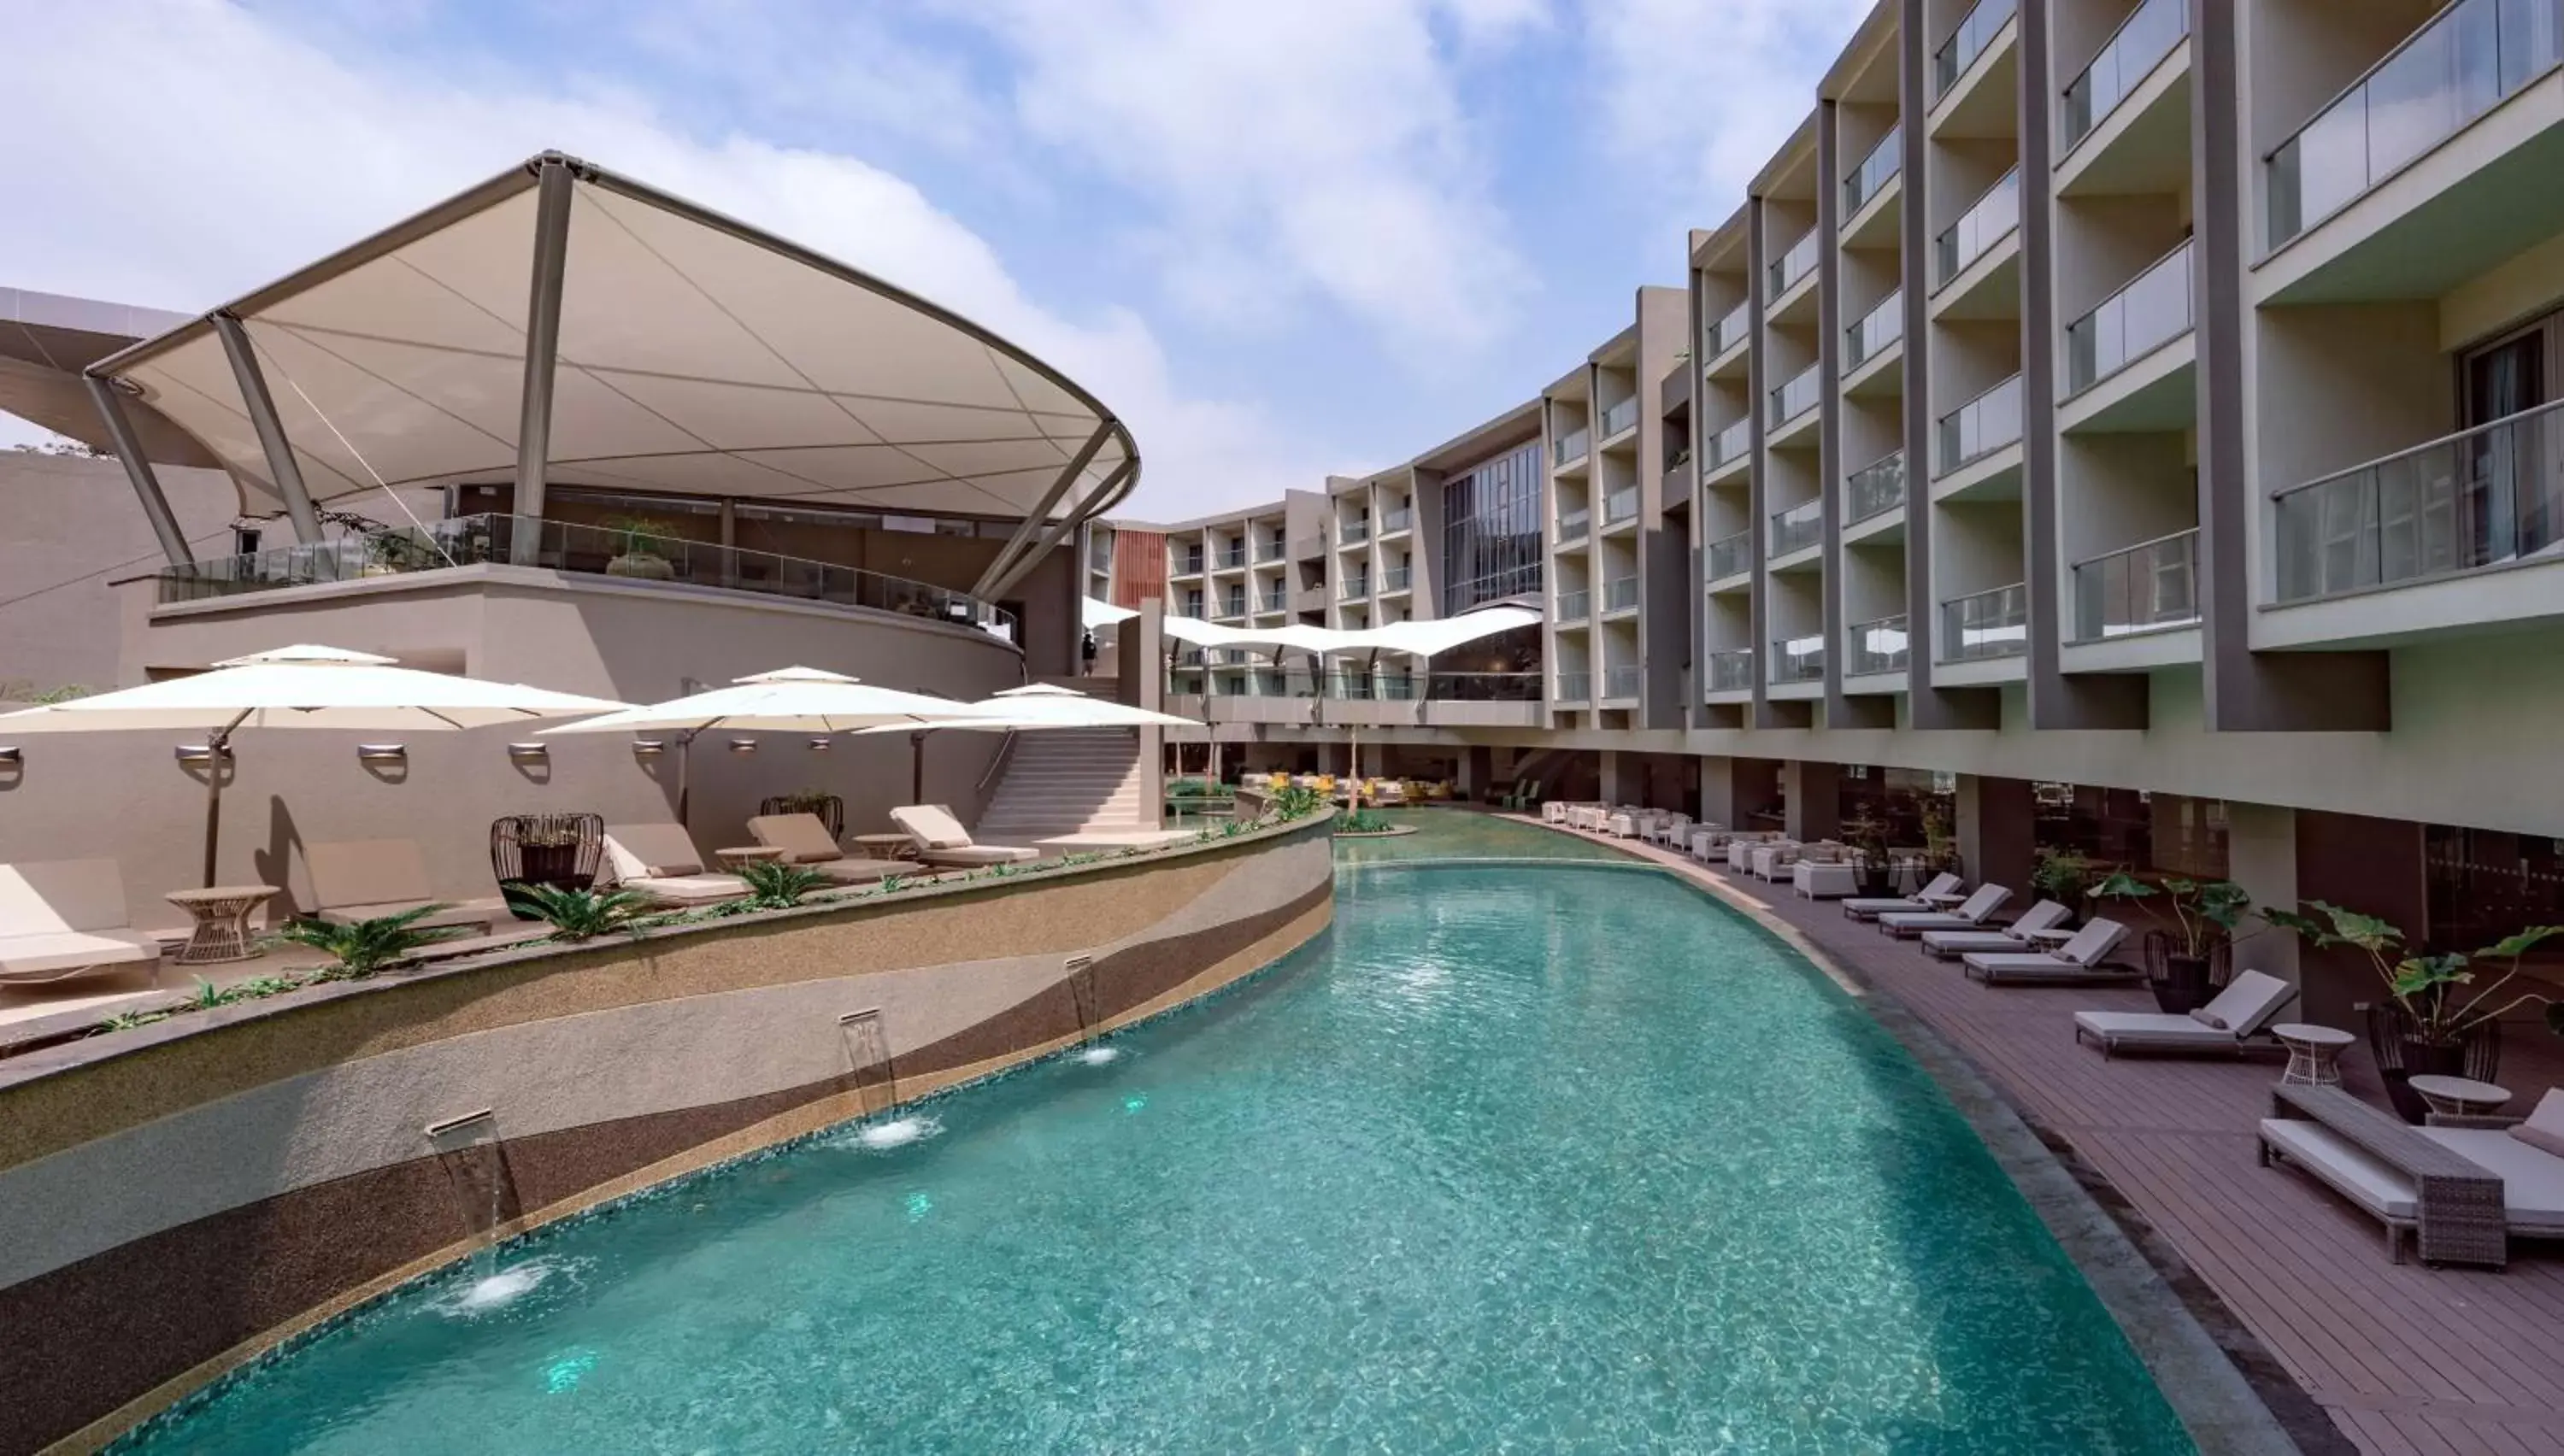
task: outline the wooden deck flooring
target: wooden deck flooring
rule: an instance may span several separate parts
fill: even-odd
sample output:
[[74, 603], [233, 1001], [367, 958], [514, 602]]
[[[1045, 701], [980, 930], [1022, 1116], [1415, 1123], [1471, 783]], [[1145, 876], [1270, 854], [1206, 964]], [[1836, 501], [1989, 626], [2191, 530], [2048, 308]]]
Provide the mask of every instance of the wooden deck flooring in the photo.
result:
[[[2391, 1264], [2380, 1225], [2295, 1170], [2257, 1166], [2253, 1134], [2278, 1071], [2277, 1060], [2107, 1059], [2072, 1040], [2071, 1013], [2086, 1008], [2154, 1009], [2141, 990], [1987, 987], [1823, 904], [1799, 899], [1786, 887], [1703, 870], [1681, 857], [1633, 845], [1625, 848], [1758, 901], [1876, 988], [1897, 998], [1973, 1061], [2031, 1125], [2063, 1141], [2106, 1179], [2362, 1452], [2515, 1456], [2564, 1452], [2564, 1244], [2513, 1244], [2511, 1265], [2500, 1273]], [[2546, 1088], [2564, 1082], [2564, 1055], [2546, 1038], [2513, 1035], [2506, 1043], [2502, 1079], [2524, 1111]], [[2350, 1088], [2382, 1101], [2375, 1070], [2360, 1046], [2343, 1059]]]

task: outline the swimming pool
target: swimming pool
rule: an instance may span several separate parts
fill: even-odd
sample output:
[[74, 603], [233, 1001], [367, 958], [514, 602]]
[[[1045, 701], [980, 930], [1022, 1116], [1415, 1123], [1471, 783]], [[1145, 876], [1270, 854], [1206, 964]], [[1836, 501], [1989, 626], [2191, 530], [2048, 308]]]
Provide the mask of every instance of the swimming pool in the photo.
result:
[[1568, 865], [1346, 868], [1333, 931], [1248, 986], [1113, 1040], [1111, 1060], [1066, 1057], [560, 1229], [504, 1256], [496, 1285], [467, 1270], [403, 1293], [240, 1379], [133, 1443], [145, 1451], [1238, 1451], [1284, 1449], [2176, 1452], [2191, 1446], [2115, 1326], [1966, 1126], [1891, 1037], [1791, 951], [1683, 885], [1649, 871]]

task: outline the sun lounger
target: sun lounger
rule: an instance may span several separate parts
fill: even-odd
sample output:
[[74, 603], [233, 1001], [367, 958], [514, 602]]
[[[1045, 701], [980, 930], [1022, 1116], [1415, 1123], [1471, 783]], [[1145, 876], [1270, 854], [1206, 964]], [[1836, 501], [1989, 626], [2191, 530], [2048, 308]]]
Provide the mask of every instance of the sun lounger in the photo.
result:
[[2195, 1014], [2090, 1010], [2075, 1013], [2075, 1041], [2099, 1045], [2106, 1057], [2126, 1049], [2179, 1054], [2215, 1052], [2229, 1054], [2260, 1037], [2280, 1009], [2296, 996], [2296, 988], [2280, 978], [2248, 968], [2236, 974], [2217, 996]]
[[941, 805], [912, 805], [892, 809], [892, 822], [915, 842], [921, 859], [931, 866], [973, 867], [1023, 862], [1039, 858], [1039, 851], [1031, 848], [976, 844], [950, 811]]
[[2460, 1263], [2501, 1269], [2506, 1263], [2508, 1237], [2564, 1237], [2564, 1158], [2538, 1144], [2564, 1141], [2564, 1093], [2550, 1091], [2523, 1126], [2530, 1136], [2518, 1136], [2508, 1127], [2481, 1126], [2504, 1120], [2467, 1118], [2416, 1128], [2336, 1087], [2281, 1086], [2272, 1089], [2272, 1116], [2258, 1126], [2258, 1158], [2264, 1166], [2283, 1160], [2299, 1167], [2385, 1223], [2391, 1260], [2401, 1262], [2406, 1234], [2415, 1234], [2421, 1259], [2430, 1264]]
[[704, 872], [701, 857], [683, 827], [670, 821], [655, 824], [607, 826], [604, 836], [605, 856], [619, 885], [663, 906], [696, 906], [745, 897], [750, 892], [746, 882], [736, 875]]
[[2005, 952], [2035, 948], [2030, 934], [2061, 927], [2070, 914], [2066, 906], [2052, 901], [2039, 901], [2011, 924], [1998, 930], [1930, 931], [1921, 936], [1924, 952], [1938, 959], [1955, 959], [1972, 952]]
[[2129, 934], [2124, 924], [2095, 918], [2053, 952], [1973, 952], [1961, 957], [1965, 974], [1990, 984], [2085, 985], [2132, 979], [2144, 974], [2138, 968], [2106, 965], [2106, 958]]
[[1854, 920], [1872, 921], [1885, 914], [1925, 914], [1945, 911], [1964, 899], [1964, 884], [1956, 874], [1941, 873], [1914, 896], [1894, 898], [1855, 898], [1843, 902], [1844, 915]]
[[839, 884], [868, 884], [902, 871], [899, 862], [845, 857], [817, 815], [805, 812], [751, 817], [746, 823], [750, 835], [760, 846], [784, 850], [783, 861], [823, 874]]
[[[384, 839], [307, 844], [303, 855], [313, 891], [315, 918], [333, 924], [346, 925], [392, 916], [440, 901], [433, 893], [421, 851], [413, 839]], [[419, 929], [456, 928], [486, 936], [494, 922], [506, 914], [505, 903], [494, 898], [446, 904], [444, 908], [411, 923]]]
[[92, 859], [0, 865], [0, 984], [35, 984], [116, 972], [128, 966], [146, 966], [156, 987], [161, 953], [155, 937], [131, 929], [118, 865], [111, 859]]
[[1932, 931], [1986, 929], [1992, 916], [2012, 897], [2007, 887], [1983, 884], [1953, 911], [1899, 912], [1878, 915], [1876, 923], [1881, 932], [1902, 938], [1910, 938]]

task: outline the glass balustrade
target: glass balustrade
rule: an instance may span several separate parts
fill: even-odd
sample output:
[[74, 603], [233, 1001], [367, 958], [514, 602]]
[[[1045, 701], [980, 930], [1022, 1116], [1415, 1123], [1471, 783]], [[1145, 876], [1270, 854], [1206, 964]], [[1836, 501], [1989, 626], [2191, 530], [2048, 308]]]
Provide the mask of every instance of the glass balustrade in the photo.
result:
[[1901, 126], [1892, 125], [1885, 134], [1843, 180], [1842, 217], [1847, 221], [1882, 190], [1887, 182], [1898, 174], [1901, 164]]
[[1820, 498], [1775, 514], [1771, 517], [1770, 555], [1776, 558], [1816, 545], [1822, 539], [1822, 503]]
[[2189, 33], [2189, 0], [2145, 0], [2122, 24], [2089, 65], [2066, 87], [2059, 116], [2061, 146], [2068, 151], [2113, 111]]
[[1993, 452], [2020, 441], [2023, 428], [2023, 377], [2015, 374], [1939, 420], [1936, 425], [1937, 474], [1945, 475]]
[[1281, 612], [1288, 609], [1288, 596], [1286, 592], [1274, 591], [1266, 594], [1261, 600], [1260, 611], [1267, 613]]
[[1591, 526], [1590, 513], [1582, 509], [1562, 514], [1559, 523], [1559, 537], [1562, 545], [1584, 539], [1589, 533]]
[[1243, 567], [1247, 564], [1248, 556], [1247, 548], [1242, 542], [1224, 547], [1216, 559], [1221, 570]]
[[1778, 684], [1819, 681], [1824, 677], [1825, 645], [1821, 635], [1774, 639], [1771, 682]]
[[2275, 501], [2278, 602], [2296, 601], [2460, 572], [2551, 552], [2564, 540], [2564, 400], [2435, 441], [2281, 493]]
[[1904, 671], [1908, 665], [1907, 617], [1901, 613], [1850, 626], [1845, 631], [1844, 672], [1846, 676]]
[[1642, 680], [1642, 669], [1635, 665], [1619, 665], [1606, 669], [1604, 680], [1604, 697], [1611, 700], [1633, 699], [1640, 695]]
[[1386, 567], [1382, 574], [1382, 589], [1385, 594], [1409, 590], [1411, 583], [1411, 567], [1407, 566]]
[[2068, 394], [2078, 392], [2114, 374], [2131, 362], [2190, 331], [2193, 326], [2192, 251], [2187, 240], [2113, 296], [2067, 326], [2065, 337]]
[[1904, 309], [1900, 290], [1889, 295], [1859, 319], [1845, 328], [1842, 371], [1847, 374], [1903, 337]]
[[1636, 609], [1639, 603], [1639, 578], [1633, 574], [1614, 578], [1606, 584], [1605, 599], [1605, 612], [1616, 612]]
[[1755, 654], [1751, 648], [1714, 651], [1708, 654], [1709, 672], [1709, 692], [1727, 692], [1750, 690], [1754, 686]]
[[2274, 249], [2345, 206], [2551, 69], [2564, 53], [2564, 0], [2459, 0], [2444, 9], [2266, 157], [2266, 243]]
[[1896, 451], [1851, 474], [1846, 480], [1845, 501], [1847, 524], [1855, 523], [1897, 508], [1905, 501], [1906, 473], [1903, 451]]
[[1813, 271], [1819, 257], [1820, 241], [1813, 228], [1769, 264], [1770, 297], [1776, 299], [1793, 287]]
[[1557, 438], [1554, 448], [1554, 465], [1562, 467], [1585, 458], [1588, 452], [1589, 438], [1587, 431], [1581, 428]]
[[1816, 407], [1820, 396], [1819, 366], [1813, 364], [1771, 392], [1768, 424], [1776, 426], [1795, 419]]
[[1356, 575], [1346, 578], [1342, 585], [1341, 593], [1342, 599], [1351, 600], [1365, 598], [1370, 595], [1370, 578], [1366, 575]]
[[2026, 582], [2014, 584], [1941, 602], [1941, 636], [1938, 648], [1938, 661], [1954, 663], [2026, 654], [2028, 637], [2028, 599]]
[[1987, 49], [2016, 11], [2016, 0], [1981, 0], [1934, 53], [1935, 96], [1947, 93]]
[[1573, 703], [1589, 702], [1592, 698], [1592, 676], [1589, 672], [1561, 671], [1558, 675], [1558, 701]]
[[1739, 532], [1709, 544], [1706, 550], [1706, 580], [1716, 581], [1744, 573], [1751, 565], [1751, 530]]
[[1705, 343], [1704, 359], [1715, 359], [1744, 341], [1750, 324], [1750, 305], [1741, 303], [1712, 325]]
[[1385, 513], [1382, 525], [1383, 534], [1392, 534], [1409, 529], [1411, 525], [1411, 511], [1406, 508], [1398, 508]]
[[1636, 487], [1630, 486], [1613, 490], [1604, 497], [1603, 521], [1606, 526], [1631, 520], [1639, 513], [1639, 493]]
[[1358, 519], [1339, 522], [1338, 535], [1341, 544], [1354, 544], [1366, 541], [1371, 534], [1371, 524], [1367, 519]]
[[1935, 241], [1935, 286], [1944, 286], [1998, 243], [2018, 230], [2020, 218], [2020, 176], [2017, 168], [2008, 173], [1976, 201], [1957, 221], [1939, 234]]
[[2072, 569], [2075, 604], [2074, 642], [2083, 643], [2196, 623], [2200, 618], [2196, 588], [2198, 529], [2194, 527], [2075, 563]]
[[1638, 401], [1632, 397], [1606, 407], [1602, 412], [1601, 434], [1603, 439], [1613, 438], [1636, 425], [1639, 411]]
[[1751, 419], [1740, 419], [1719, 431], [1710, 441], [1710, 465], [1719, 466], [1744, 457], [1750, 449], [1752, 432]]
[[1556, 620], [1562, 623], [1582, 622], [1590, 617], [1591, 596], [1589, 591], [1580, 589], [1563, 591], [1557, 593]]

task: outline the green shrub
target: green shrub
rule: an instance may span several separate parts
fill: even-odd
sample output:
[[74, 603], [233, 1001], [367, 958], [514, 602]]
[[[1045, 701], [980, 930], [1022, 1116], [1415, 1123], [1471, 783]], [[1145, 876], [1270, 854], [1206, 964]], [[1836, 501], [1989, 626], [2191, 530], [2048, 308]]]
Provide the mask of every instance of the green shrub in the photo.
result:
[[1337, 824], [1339, 832], [1354, 834], [1378, 834], [1387, 832], [1393, 827], [1392, 822], [1385, 815], [1369, 808], [1361, 808], [1340, 815]]
[[521, 888], [521, 903], [553, 928], [552, 939], [574, 943], [610, 934], [638, 932], [649, 902], [640, 894], [626, 890], [571, 890], [550, 886], [529, 884]]
[[318, 949], [331, 956], [333, 964], [324, 974], [327, 978], [361, 978], [404, 961], [420, 947], [464, 934], [460, 928], [420, 928], [415, 922], [449, 907], [432, 903], [388, 916], [339, 925], [316, 919], [296, 919], [276, 934], [277, 940]]
[[1289, 785], [1278, 791], [1271, 800], [1271, 811], [1275, 818], [1286, 821], [1295, 820], [1329, 810], [1332, 806], [1331, 801], [1314, 788], [1298, 785]]
[[807, 896], [831, 883], [825, 874], [800, 865], [778, 862], [751, 862], [741, 866], [738, 873], [750, 889], [750, 903], [760, 909], [781, 909], [797, 905]]

